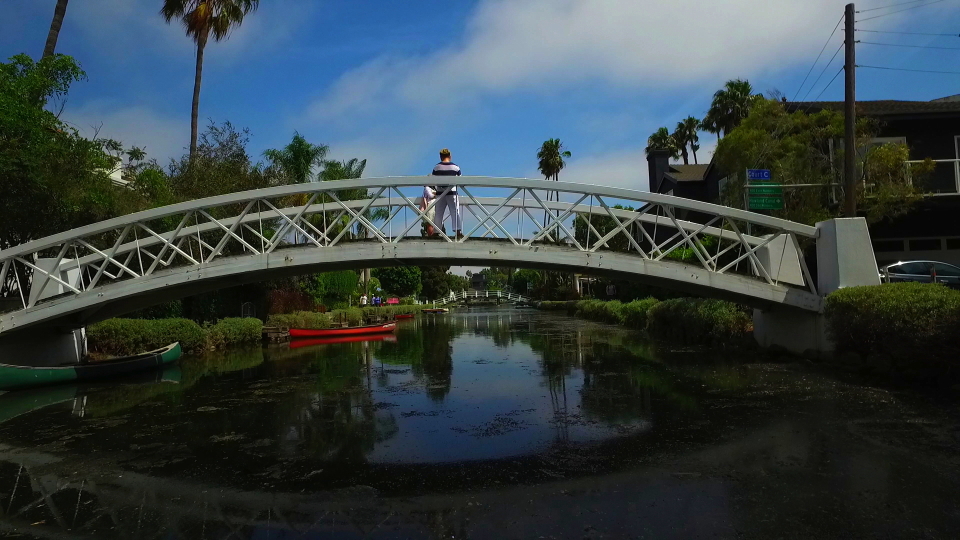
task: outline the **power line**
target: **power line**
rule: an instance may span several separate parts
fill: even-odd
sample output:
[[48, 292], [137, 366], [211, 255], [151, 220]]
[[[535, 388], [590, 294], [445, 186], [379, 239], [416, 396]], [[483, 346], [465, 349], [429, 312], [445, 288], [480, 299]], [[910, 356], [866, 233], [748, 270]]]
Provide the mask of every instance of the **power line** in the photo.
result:
[[948, 47], [930, 46], [916, 45], [900, 44], [884, 43], [864, 41], [857, 41], [857, 43], [873, 45], [884, 46], [898, 47], [913, 48], [928, 49], [949, 50], [960, 50], [960, 47]]
[[[826, 90], [830, 87], [840, 74], [844, 71], [844, 67], [842, 66], [835, 75], [827, 85], [821, 91], [813, 101], [809, 103], [817, 102]], [[807, 111], [811, 107], [808, 103]]]
[[840, 46], [831, 58], [826, 64], [823, 69], [820, 73], [815, 81], [808, 90], [804, 97], [799, 101], [805, 101], [807, 96], [809, 95], [816, 86], [819, 81], [836, 58], [840, 51], [844, 49], [844, 45], [842, 42]]
[[856, 13], [864, 13], [878, 10], [887, 9], [900, 6], [909, 4], [913, 4], [926, 1], [927, 0], [910, 0], [910, 1], [879, 7], [863, 10], [856, 11]]
[[935, 0], [928, 3], [917, 5], [902, 9], [875, 16], [862, 19], [855, 21], [858, 23], [879, 18], [898, 13], [909, 10], [927, 6], [939, 3], [946, 1], [947, 0]]
[[887, 34], [910, 35], [934, 36], [947, 37], [960, 37], [960, 34], [933, 33], [917, 32], [910, 32], [888, 31], [869, 30], [863, 29], [856, 29], [857, 32], [878, 33]]
[[823, 53], [839, 27], [842, 22], [844, 17], [841, 17], [838, 21], [835, 27], [830, 35], [827, 39], [824, 45], [821, 50], [805, 77], [803, 81], [797, 91], [794, 97], [794, 102], [801, 91], [813, 70], [816, 66]]
[[864, 68], [886, 70], [900, 71], [911, 72], [928, 73], [947, 74], [953, 74], [960, 75], [960, 71], [948, 71], [926, 70], [911, 69], [903, 68], [899, 68], [876, 66], [862, 65], [858, 65], [854, 67], [860, 68]]

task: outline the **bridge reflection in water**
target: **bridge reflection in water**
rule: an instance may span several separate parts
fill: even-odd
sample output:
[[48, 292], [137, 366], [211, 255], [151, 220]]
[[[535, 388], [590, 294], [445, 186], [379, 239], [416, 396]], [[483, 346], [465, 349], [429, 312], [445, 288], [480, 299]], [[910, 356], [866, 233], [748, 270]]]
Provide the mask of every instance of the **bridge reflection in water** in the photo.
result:
[[[652, 360], [650, 348], [621, 330], [530, 312], [506, 309], [419, 319], [402, 325], [394, 342], [349, 343], [292, 349], [283, 346], [184, 359], [181, 370], [167, 372], [154, 381], [132, 381], [120, 387], [60, 387], [41, 392], [0, 395], [0, 503], [3, 530], [51, 538], [286, 538], [314, 532], [351, 538], [407, 536], [428, 538], [461, 537], [469, 522], [466, 502], [428, 494], [456, 490], [475, 492], [512, 483], [536, 483], [615, 471], [643, 452], [655, 411], [660, 422], [681, 425], [697, 414], [704, 384], [727, 388], [744, 376], [736, 367], [717, 379], [715, 369], [679, 367], [669, 370]], [[418, 496], [415, 502], [386, 495]]]

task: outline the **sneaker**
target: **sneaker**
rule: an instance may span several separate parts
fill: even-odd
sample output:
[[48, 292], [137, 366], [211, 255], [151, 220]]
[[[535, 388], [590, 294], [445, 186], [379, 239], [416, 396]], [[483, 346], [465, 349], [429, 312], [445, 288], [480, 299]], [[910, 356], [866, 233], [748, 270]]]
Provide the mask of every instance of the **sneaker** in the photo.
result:
[[456, 235], [456, 238], [458, 241], [463, 239], [464, 237], [465, 236], [461, 233], [463, 232], [458, 231]]

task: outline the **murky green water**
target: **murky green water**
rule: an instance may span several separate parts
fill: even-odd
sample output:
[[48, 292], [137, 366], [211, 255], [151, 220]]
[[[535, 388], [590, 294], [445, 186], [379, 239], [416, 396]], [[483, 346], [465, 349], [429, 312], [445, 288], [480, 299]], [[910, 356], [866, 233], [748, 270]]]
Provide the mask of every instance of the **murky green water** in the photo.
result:
[[[309, 341], [183, 359], [177, 368], [118, 384], [62, 387], [0, 395], [0, 524], [0, 530], [43, 537], [288, 538], [478, 538], [675, 536], [776, 537], [776, 522], [793, 523], [791, 531], [859, 534], [876, 530], [952, 532], [960, 513], [933, 511], [931, 504], [958, 502], [950, 483], [957, 478], [955, 417], [951, 407], [843, 381], [798, 364], [777, 364], [755, 354], [702, 350], [659, 350], [627, 330], [535, 311], [503, 308], [469, 310], [402, 321], [395, 335], [348, 342]], [[899, 504], [903, 514], [892, 524], [882, 505]]]

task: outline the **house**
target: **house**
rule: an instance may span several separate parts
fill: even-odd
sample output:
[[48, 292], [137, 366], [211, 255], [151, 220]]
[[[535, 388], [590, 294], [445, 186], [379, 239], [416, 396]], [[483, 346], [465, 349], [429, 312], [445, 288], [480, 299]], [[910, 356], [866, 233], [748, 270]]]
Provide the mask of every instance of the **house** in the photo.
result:
[[474, 290], [487, 290], [487, 278], [486, 274], [475, 273], [470, 276], [471, 284], [471, 288]]
[[[857, 102], [858, 115], [872, 117], [879, 121], [878, 136], [872, 142], [878, 144], [894, 142], [905, 143], [910, 149], [911, 160], [921, 161], [929, 157], [937, 162], [933, 176], [922, 186], [930, 195], [908, 214], [871, 225], [870, 230], [878, 263], [915, 259], [931, 259], [960, 265], [960, 197], [960, 94], [929, 101], [882, 100]], [[786, 103], [789, 111], [843, 110], [843, 102]]]
[[[915, 259], [929, 259], [960, 265], [960, 191], [960, 94], [929, 101], [908, 101], [894, 100], [862, 101], [857, 103], [858, 114], [878, 120], [878, 135], [870, 144], [905, 143], [910, 149], [910, 161], [919, 162], [929, 157], [937, 162], [934, 173], [922, 187], [930, 194], [908, 214], [871, 225], [870, 230], [878, 263]], [[651, 192], [668, 194], [718, 204], [726, 175], [712, 163], [708, 165], [685, 165], [669, 164], [669, 152], [653, 150], [647, 157]], [[813, 113], [823, 110], [843, 111], [844, 102], [786, 102], [786, 110]], [[702, 217], [687, 212], [681, 219], [700, 222]]]

